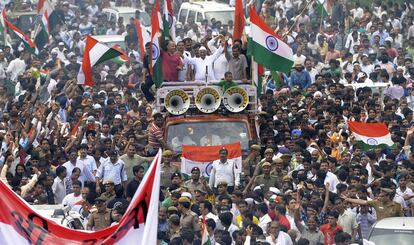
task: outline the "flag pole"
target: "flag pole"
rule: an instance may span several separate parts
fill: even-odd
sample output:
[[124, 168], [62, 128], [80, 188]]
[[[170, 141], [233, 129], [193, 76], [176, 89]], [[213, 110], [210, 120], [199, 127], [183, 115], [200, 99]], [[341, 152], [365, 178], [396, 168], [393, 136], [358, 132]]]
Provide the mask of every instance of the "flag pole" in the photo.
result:
[[292, 25], [288, 30], [282, 37], [283, 38], [284, 38], [291, 33], [294, 27], [295, 27], [298, 20], [298, 17], [303, 14], [310, 4], [314, 2], [316, 0], [312, 0], [308, 2], [307, 3], [300, 13], [295, 17], [295, 20], [293, 24]]

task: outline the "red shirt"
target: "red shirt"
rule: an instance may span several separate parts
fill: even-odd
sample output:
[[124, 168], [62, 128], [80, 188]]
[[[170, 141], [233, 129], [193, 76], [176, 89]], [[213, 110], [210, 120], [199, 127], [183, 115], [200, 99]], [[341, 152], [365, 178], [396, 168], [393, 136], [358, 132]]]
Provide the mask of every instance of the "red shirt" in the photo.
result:
[[148, 131], [148, 145], [156, 149], [158, 149], [162, 147], [162, 144], [160, 143], [163, 139], [163, 130], [160, 128], [153, 122], [150, 127]]
[[329, 224], [325, 224], [320, 227], [320, 231], [324, 234], [324, 244], [327, 245], [331, 245], [335, 243], [334, 236], [335, 238], [335, 234], [337, 231], [341, 231], [343, 230], [341, 226], [337, 225], [336, 226], [332, 228], [330, 224], [328, 223]]
[[177, 67], [182, 67], [182, 63], [181, 60], [180, 55], [176, 53], [174, 54], [169, 54], [168, 52], [162, 51], [161, 52], [162, 65], [163, 79], [165, 81], [178, 81], [178, 73], [179, 71]]
[[285, 217], [287, 216], [282, 216], [278, 221], [279, 223], [287, 228], [287, 230], [290, 230], [291, 228], [289, 220]]

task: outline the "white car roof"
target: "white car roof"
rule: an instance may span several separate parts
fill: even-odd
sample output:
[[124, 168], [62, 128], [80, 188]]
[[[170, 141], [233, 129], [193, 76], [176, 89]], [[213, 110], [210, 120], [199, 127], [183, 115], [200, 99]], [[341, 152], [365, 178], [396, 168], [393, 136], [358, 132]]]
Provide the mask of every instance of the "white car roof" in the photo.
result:
[[198, 9], [202, 9], [207, 12], [213, 11], [217, 12], [224, 11], [233, 11], [236, 9], [235, 8], [230, 6], [227, 4], [220, 3], [213, 1], [198, 1], [196, 2], [187, 2], [182, 4], [181, 8]]
[[414, 230], [414, 217], [391, 217], [389, 218], [385, 218], [381, 220], [376, 223], [375, 224], [373, 228], [377, 229], [381, 229], [400, 230]]
[[107, 10], [112, 11], [114, 11], [120, 13], [135, 13], [137, 9], [130, 7], [113, 7], [109, 8], [104, 8], [103, 11]]

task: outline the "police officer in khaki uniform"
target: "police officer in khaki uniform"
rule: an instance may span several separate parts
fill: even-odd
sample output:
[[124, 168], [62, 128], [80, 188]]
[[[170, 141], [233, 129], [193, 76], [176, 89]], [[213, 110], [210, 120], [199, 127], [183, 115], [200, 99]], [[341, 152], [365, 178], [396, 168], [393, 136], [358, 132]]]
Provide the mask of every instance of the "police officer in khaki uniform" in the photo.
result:
[[109, 208], [108, 210], [105, 203], [106, 201], [103, 197], [99, 197], [95, 199], [95, 203], [97, 210], [90, 215], [87, 225], [87, 229], [96, 231], [101, 230], [110, 226], [111, 222], [110, 218], [110, 214], [111, 212]]
[[178, 201], [179, 201], [179, 205], [178, 208], [181, 214], [180, 221], [181, 229], [185, 228], [190, 230], [200, 237], [200, 233], [201, 229], [199, 222], [199, 219], [196, 213], [195, 213], [190, 210], [191, 204], [191, 202], [189, 198], [185, 197], [180, 197]]
[[393, 201], [393, 198], [395, 194], [393, 190], [388, 188], [382, 188], [379, 194], [377, 200], [370, 200], [370, 201], [358, 199], [353, 199], [344, 197], [345, 201], [355, 204], [360, 205], [367, 205], [371, 206], [375, 209], [378, 221], [385, 218], [390, 217], [403, 217], [404, 215], [402, 208], [400, 204]]
[[277, 176], [271, 174], [271, 164], [268, 162], [264, 162], [262, 165], [262, 172], [264, 173], [255, 177], [254, 184], [253, 186], [260, 186], [262, 189], [264, 193], [268, 192], [270, 187], [275, 187], [280, 188], [281, 186], [278, 181]]
[[277, 158], [273, 160], [274, 165], [274, 169], [271, 172], [271, 174], [277, 177], [278, 185], [281, 186], [282, 186], [283, 182], [282, 183], [283, 178], [289, 173], [285, 170], [284, 169], [284, 162], [282, 158], [278, 157]]
[[106, 200], [106, 204], [107, 203], [114, 198], [115, 198], [115, 186], [113, 181], [111, 180], [106, 180], [103, 184], [105, 188], [105, 192], [102, 193], [100, 197], [101, 197]]
[[250, 146], [251, 150], [251, 152], [250, 153], [245, 160], [243, 160], [242, 164], [244, 176], [247, 184], [254, 173], [254, 171], [257, 165], [261, 160], [260, 152], [261, 148], [259, 145], [255, 144]]
[[194, 167], [191, 171], [191, 179], [186, 181], [184, 184], [184, 187], [186, 187], [190, 193], [194, 196], [195, 192], [195, 190], [201, 190], [209, 194], [212, 194], [213, 192], [205, 179], [201, 176], [201, 172], [199, 168], [198, 167]]
[[178, 169], [174, 166], [171, 165], [171, 161], [173, 154], [173, 152], [169, 150], [165, 150], [163, 153], [163, 159], [161, 169], [161, 189], [164, 190], [169, 187], [172, 183], [171, 182], [171, 175], [174, 173], [179, 172], [179, 169]]

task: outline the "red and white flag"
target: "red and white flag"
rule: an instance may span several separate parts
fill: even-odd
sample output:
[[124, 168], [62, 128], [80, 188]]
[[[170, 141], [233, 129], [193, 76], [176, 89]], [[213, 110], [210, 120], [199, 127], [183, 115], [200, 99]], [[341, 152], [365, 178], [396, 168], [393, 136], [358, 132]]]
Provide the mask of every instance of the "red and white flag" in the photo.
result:
[[240, 174], [242, 170], [242, 159], [241, 146], [239, 142], [237, 143], [229, 144], [213, 146], [197, 146], [183, 145], [182, 147], [181, 168], [181, 172], [185, 175], [191, 176], [191, 171], [194, 167], [198, 167], [201, 171], [204, 176], [209, 177], [212, 167], [212, 162], [219, 159], [219, 150], [224, 147], [228, 150], [228, 154], [227, 158], [235, 163], [236, 166], [235, 171]]
[[2, 195], [0, 202], [2, 209], [0, 213], [0, 244], [14, 244], [18, 245], [33, 244], [69, 244], [73, 245], [88, 244], [117, 244], [126, 245], [133, 244], [142, 245], [157, 244], [158, 212], [160, 185], [160, 175], [161, 151], [159, 151], [149, 168], [131, 202], [126, 212], [118, 224], [96, 232], [90, 232], [70, 229], [62, 226], [40, 215], [27, 204], [24, 200], [19, 197], [4, 183], [0, 180], [0, 191]]
[[136, 17], [135, 21], [135, 25], [136, 31], [138, 38], [138, 42], [140, 53], [140, 54], [142, 61], [144, 60], [145, 52], [145, 44], [151, 41], [151, 38], [149, 34], [145, 29], [144, 27]]

